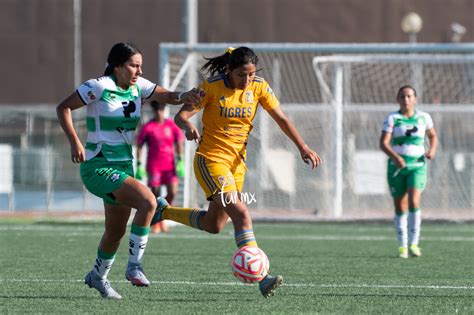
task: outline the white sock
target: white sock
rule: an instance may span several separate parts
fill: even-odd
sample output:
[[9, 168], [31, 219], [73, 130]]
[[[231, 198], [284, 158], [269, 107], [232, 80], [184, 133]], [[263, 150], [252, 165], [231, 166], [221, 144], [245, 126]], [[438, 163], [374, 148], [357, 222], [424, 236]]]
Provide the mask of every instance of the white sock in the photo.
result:
[[400, 215], [396, 214], [394, 218], [394, 223], [397, 235], [397, 239], [398, 241], [399, 247], [407, 247], [408, 245], [407, 223], [407, 216], [405, 213]]
[[100, 249], [97, 255], [95, 263], [93, 267], [93, 271], [94, 271], [96, 275], [102, 279], [106, 279], [109, 272], [115, 259], [115, 254], [110, 256], [106, 258], [104, 256], [106, 255], [101, 255]]
[[129, 261], [128, 259], [129, 264], [140, 264], [148, 241], [148, 234], [143, 236], [138, 235], [131, 233], [130, 232], [129, 243]]
[[408, 225], [409, 241], [410, 245], [418, 245], [420, 236], [421, 228], [421, 210], [417, 209], [419, 210], [414, 211], [410, 211], [408, 215]]

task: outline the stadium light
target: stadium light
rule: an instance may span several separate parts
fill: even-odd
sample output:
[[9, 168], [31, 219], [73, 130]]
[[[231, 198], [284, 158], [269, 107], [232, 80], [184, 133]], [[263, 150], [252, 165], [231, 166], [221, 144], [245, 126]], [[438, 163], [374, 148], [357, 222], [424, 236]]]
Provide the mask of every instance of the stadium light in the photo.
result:
[[452, 33], [451, 41], [456, 43], [461, 41], [462, 37], [466, 32], [466, 28], [462, 25], [460, 23], [454, 22], [450, 25], [450, 26]]
[[414, 12], [410, 12], [403, 17], [401, 21], [401, 28], [403, 32], [408, 34], [409, 36], [409, 42], [416, 43], [417, 41], [417, 33], [419, 33], [422, 28], [423, 23], [422, 19], [418, 14]]

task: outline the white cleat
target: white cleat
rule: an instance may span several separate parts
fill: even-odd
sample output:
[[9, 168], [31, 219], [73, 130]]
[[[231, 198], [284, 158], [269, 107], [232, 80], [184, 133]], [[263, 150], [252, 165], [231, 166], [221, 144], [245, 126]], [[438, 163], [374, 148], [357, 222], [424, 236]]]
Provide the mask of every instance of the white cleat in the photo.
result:
[[146, 286], [146, 287], [150, 285], [150, 282], [146, 277], [142, 268], [139, 264], [129, 264], [126, 271], [125, 275], [126, 279], [132, 283], [132, 285], [137, 286]]
[[116, 299], [122, 299], [122, 296], [115, 291], [110, 285], [110, 282], [106, 279], [102, 279], [95, 274], [93, 270], [86, 275], [84, 280], [87, 285], [91, 288], [97, 289], [103, 298]]

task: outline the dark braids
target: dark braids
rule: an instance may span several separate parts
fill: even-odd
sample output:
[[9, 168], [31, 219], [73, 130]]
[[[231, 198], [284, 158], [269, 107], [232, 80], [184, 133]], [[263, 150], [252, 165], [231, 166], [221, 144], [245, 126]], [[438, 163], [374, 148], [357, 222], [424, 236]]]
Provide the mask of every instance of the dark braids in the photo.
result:
[[208, 73], [212, 76], [216, 74], [221, 74], [225, 73], [226, 67], [227, 65], [229, 70], [233, 70], [243, 65], [247, 64], [251, 64], [258, 65], [258, 57], [253, 50], [247, 47], [242, 46], [237, 48], [233, 50], [229, 49], [222, 55], [216, 57], [210, 58], [205, 58], [207, 61], [201, 69], [203, 71]]

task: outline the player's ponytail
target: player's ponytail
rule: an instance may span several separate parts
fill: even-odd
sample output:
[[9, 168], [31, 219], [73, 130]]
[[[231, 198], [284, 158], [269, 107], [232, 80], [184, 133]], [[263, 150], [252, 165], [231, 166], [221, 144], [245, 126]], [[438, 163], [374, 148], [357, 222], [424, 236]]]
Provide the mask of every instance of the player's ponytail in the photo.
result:
[[226, 66], [230, 70], [232, 70], [246, 64], [253, 63], [251, 64], [258, 65], [258, 58], [252, 49], [243, 46], [235, 49], [229, 47], [225, 52], [225, 53], [219, 56], [211, 58], [205, 58], [207, 61], [201, 69], [202, 71], [206, 71], [212, 75], [218, 74], [222, 74], [226, 72]]
[[131, 57], [136, 54], [141, 54], [140, 50], [131, 44], [127, 43], [116, 43], [111, 49], [108, 55], [106, 68], [104, 72], [104, 77], [112, 74], [115, 67], [123, 64]]

